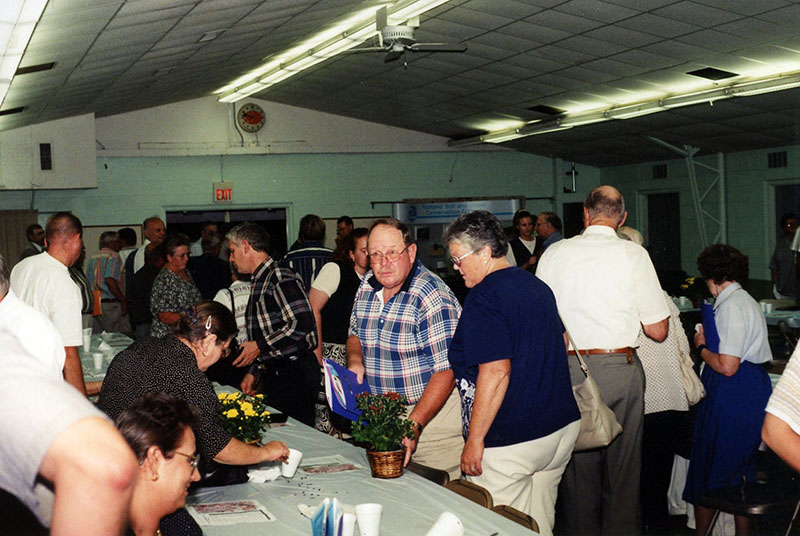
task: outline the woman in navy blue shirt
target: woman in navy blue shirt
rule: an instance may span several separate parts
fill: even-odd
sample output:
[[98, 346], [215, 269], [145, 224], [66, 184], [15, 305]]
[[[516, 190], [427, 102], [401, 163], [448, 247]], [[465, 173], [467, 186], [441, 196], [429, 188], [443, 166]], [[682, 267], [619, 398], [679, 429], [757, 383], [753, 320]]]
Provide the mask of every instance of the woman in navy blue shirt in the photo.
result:
[[448, 354], [462, 401], [462, 426], [465, 443], [461, 458], [461, 469], [468, 479], [488, 489], [497, 504], [507, 504], [527, 513], [537, 520], [542, 535], [551, 535], [558, 484], [569, 460], [579, 431], [580, 416], [572, 392], [562, 326], [551, 290], [535, 276], [517, 267], [511, 267], [506, 259], [508, 243], [499, 221], [488, 211], [476, 211], [461, 216], [446, 229], [444, 237], [455, 269], [461, 273], [469, 292]]

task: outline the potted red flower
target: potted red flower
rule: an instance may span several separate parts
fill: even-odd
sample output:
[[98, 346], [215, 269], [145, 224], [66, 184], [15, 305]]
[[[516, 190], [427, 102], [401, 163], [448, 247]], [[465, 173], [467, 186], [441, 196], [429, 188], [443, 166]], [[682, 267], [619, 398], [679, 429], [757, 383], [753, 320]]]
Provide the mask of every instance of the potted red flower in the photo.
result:
[[367, 446], [367, 454], [373, 477], [382, 478], [395, 478], [402, 475], [404, 452], [402, 445], [402, 439], [414, 437], [412, 422], [406, 418], [407, 400], [405, 396], [394, 392], [375, 394], [365, 392], [356, 395], [357, 406], [361, 411], [360, 421], [352, 421], [352, 435], [355, 440]]

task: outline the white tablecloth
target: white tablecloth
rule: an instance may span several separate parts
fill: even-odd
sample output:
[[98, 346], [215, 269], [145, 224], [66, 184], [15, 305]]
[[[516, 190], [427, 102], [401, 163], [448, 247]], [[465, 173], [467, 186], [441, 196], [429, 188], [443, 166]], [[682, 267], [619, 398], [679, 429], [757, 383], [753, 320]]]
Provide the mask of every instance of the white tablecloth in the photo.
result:
[[281, 477], [274, 481], [262, 484], [251, 483], [215, 488], [200, 489], [187, 499], [187, 503], [205, 503], [247, 499], [256, 500], [277, 517], [277, 521], [223, 526], [202, 526], [205, 535], [251, 535], [255, 534], [294, 535], [311, 535], [310, 521], [299, 513], [298, 504], [318, 505], [325, 497], [336, 497], [343, 503], [353, 505], [374, 501], [383, 505], [381, 536], [424, 536], [442, 512], [451, 511], [461, 519], [467, 536], [513, 535], [528, 536], [533, 532], [408, 471], [401, 478], [386, 480], [372, 478], [364, 450], [317, 431], [290, 418], [288, 425], [271, 429], [264, 435], [264, 441], [280, 440], [304, 453], [304, 460], [337, 454], [364, 468], [358, 470], [329, 474], [305, 474], [301, 467], [291, 481]]

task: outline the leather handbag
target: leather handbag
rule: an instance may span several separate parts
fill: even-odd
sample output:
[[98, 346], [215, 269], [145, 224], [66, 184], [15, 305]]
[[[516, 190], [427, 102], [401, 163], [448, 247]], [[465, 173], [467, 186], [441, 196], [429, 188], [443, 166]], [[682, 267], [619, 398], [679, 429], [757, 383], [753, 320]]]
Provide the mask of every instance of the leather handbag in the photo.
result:
[[691, 356], [683, 352], [679, 352], [679, 363], [682, 383], [686, 394], [687, 401], [690, 406], [697, 404], [706, 394], [703, 384], [693, 368], [693, 362]]
[[598, 386], [591, 376], [587, 367], [569, 332], [565, 328], [570, 342], [574, 350], [581, 369], [585, 376], [584, 382], [573, 387], [573, 392], [581, 415], [580, 428], [574, 451], [588, 450], [608, 446], [622, 431], [622, 427], [618, 422], [613, 412], [604, 402]]

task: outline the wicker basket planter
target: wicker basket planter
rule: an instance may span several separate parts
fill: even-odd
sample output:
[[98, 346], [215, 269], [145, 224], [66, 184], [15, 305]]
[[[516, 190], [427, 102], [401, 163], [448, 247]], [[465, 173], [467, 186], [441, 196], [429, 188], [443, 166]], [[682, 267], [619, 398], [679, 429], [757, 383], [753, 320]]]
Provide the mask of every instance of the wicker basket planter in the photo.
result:
[[373, 477], [385, 479], [397, 478], [403, 475], [403, 471], [404, 449], [390, 451], [375, 451], [367, 450], [367, 455]]

